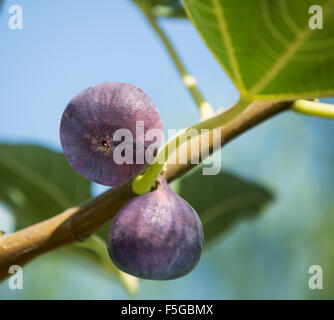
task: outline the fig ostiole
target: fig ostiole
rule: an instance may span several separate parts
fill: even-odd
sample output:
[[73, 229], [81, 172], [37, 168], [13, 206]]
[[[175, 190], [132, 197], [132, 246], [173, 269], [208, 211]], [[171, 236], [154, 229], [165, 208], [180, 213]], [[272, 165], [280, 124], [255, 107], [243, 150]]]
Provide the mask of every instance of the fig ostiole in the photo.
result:
[[[157, 136], [155, 140], [145, 141], [145, 135], [149, 130], [154, 129], [162, 133], [162, 125], [160, 117], [151, 99], [140, 89], [130, 84], [115, 82], [107, 82], [86, 89], [72, 99], [67, 106], [63, 114], [60, 127], [61, 144], [65, 155], [72, 168], [87, 179], [104, 185], [115, 186], [123, 184], [131, 180], [148, 166], [144, 152], [154, 143], [158, 146], [162, 137]], [[119, 155], [120, 160], [115, 159], [116, 147], [121, 143], [125, 146]], [[123, 159], [122, 152], [129, 150], [129, 159]], [[138, 125], [142, 126], [142, 135], [137, 134]]]
[[149, 193], [136, 197], [123, 206], [114, 218], [109, 229], [108, 240], [108, 252], [115, 265], [123, 271], [136, 277], [155, 280], [167, 280], [179, 278], [190, 272], [197, 264], [201, 255], [204, 239], [202, 225], [196, 212], [188, 203], [171, 189], [164, 178], [159, 177], [158, 187]]

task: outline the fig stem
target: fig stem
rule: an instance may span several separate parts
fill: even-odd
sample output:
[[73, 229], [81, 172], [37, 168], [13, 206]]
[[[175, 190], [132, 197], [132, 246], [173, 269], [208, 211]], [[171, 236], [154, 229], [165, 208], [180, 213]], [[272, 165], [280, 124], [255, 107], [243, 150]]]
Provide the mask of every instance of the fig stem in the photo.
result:
[[234, 119], [246, 109], [251, 102], [250, 100], [240, 99], [237, 103], [223, 113], [220, 113], [215, 116], [191, 126], [185, 129], [167, 141], [160, 149], [153, 164], [149, 166], [143, 174], [136, 177], [132, 182], [132, 189], [135, 194], [144, 194], [150, 191], [168, 160], [168, 156], [172, 155], [175, 150], [182, 144], [189, 140], [187, 134], [190, 130], [195, 129], [198, 135], [200, 134], [200, 130], [203, 129], [213, 130], [222, 126]]
[[334, 119], [334, 105], [330, 104], [323, 103], [315, 101], [304, 100], [300, 99], [295, 101], [292, 106], [292, 110], [296, 111], [296, 112], [310, 115], [314, 116], [323, 117], [327, 118]]
[[193, 76], [189, 74], [179, 56], [166, 34], [163, 30], [159, 25], [156, 18], [152, 13], [150, 7], [144, 7], [137, 4], [144, 14], [147, 20], [153, 29], [159, 37], [164, 45], [181, 77], [184, 84], [189, 91], [194, 100], [198, 107], [200, 114], [200, 119], [204, 120], [214, 116], [214, 111], [211, 105], [203, 96], [196, 84], [196, 80]]

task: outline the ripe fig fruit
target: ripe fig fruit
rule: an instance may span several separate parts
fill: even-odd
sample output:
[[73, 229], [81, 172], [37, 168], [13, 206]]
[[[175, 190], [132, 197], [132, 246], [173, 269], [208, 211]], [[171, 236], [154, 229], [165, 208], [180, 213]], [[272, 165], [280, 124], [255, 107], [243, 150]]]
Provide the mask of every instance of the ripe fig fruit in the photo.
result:
[[142, 278], [156, 280], [169, 280], [184, 276], [194, 268], [200, 258], [204, 240], [203, 231], [200, 219], [194, 209], [183, 199], [172, 190], [165, 179], [160, 176], [160, 182], [156, 190], [133, 199], [123, 206], [114, 218], [110, 227], [108, 237], [108, 251], [112, 260], [118, 268], [127, 273]]
[[[73, 169], [83, 176], [93, 181], [104, 185], [115, 186], [126, 183], [139, 174], [147, 165], [145, 153], [152, 143], [156, 150], [162, 139], [162, 125], [160, 117], [151, 99], [142, 91], [138, 88], [127, 83], [109, 82], [91, 87], [83, 91], [72, 99], [67, 106], [63, 114], [60, 127], [60, 137], [63, 150], [66, 157]], [[149, 129], [157, 129], [158, 134], [151, 140], [144, 138]]]

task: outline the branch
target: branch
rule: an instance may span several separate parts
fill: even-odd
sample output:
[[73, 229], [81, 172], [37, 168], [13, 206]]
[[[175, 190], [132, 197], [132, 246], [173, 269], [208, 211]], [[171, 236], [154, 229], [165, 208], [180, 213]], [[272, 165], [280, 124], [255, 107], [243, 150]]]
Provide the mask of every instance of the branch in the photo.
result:
[[[0, 238], [0, 281], [5, 279], [8, 275], [8, 270], [11, 265], [18, 265], [22, 266], [34, 258], [42, 254], [62, 246], [78, 241], [82, 241], [91, 235], [94, 231], [113, 217], [125, 203], [135, 196], [131, 189], [131, 182], [126, 184], [109, 190], [97, 197], [91, 199], [76, 207], [71, 208], [49, 219], [16, 232]], [[221, 139], [224, 144], [230, 141], [237, 136], [267, 119], [291, 107], [292, 103], [288, 101], [282, 102], [259, 101], [253, 103], [245, 112], [221, 128]], [[163, 173], [169, 182], [181, 176], [195, 166], [189, 157], [187, 164], [167, 164], [166, 171]], [[212, 134], [210, 135], [209, 144], [205, 147], [211, 154], [214, 144]], [[185, 143], [182, 147], [190, 147]]]

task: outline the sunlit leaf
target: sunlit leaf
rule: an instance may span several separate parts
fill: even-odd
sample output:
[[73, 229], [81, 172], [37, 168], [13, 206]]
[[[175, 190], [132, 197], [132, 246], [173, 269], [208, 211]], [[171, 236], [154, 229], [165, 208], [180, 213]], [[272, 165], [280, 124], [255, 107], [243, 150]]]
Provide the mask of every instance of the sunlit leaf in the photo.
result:
[[[330, 0], [310, 1], [288, 0], [184, 0], [186, 12], [207, 45], [239, 90], [241, 95], [257, 99], [265, 99], [310, 98], [334, 95], [334, 2]], [[321, 6], [323, 14], [323, 29], [313, 29], [309, 27], [310, 18], [317, 12], [309, 13], [310, 6], [315, 5]]]

